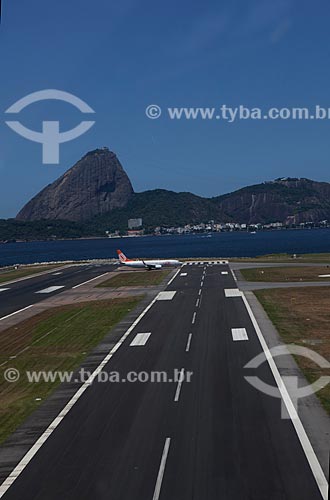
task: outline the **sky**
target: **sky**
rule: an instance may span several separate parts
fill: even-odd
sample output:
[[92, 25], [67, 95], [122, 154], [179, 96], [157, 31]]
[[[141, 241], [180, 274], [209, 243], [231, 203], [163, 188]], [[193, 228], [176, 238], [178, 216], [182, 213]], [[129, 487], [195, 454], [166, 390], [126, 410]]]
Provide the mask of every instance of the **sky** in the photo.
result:
[[[170, 120], [166, 110], [170, 107], [219, 107], [224, 104], [235, 108], [241, 105], [252, 108], [330, 106], [330, 3], [326, 0], [202, 0], [169, 0], [162, 2], [152, 0], [126, 0], [119, 2], [108, 0], [58, 0], [52, 3], [41, 0], [3, 0], [3, 14], [0, 29], [0, 218], [13, 217], [30, 198], [61, 175], [88, 151], [105, 146], [116, 153], [137, 192], [157, 188], [185, 191], [208, 197], [230, 192], [241, 187], [285, 176], [310, 178], [329, 182], [330, 120], [239, 120], [229, 123], [224, 120]], [[42, 145], [23, 138], [5, 124], [10, 119], [19, 121], [27, 128], [41, 132], [43, 121], [59, 120], [61, 131], [71, 130], [83, 120], [95, 119], [95, 125], [79, 138], [60, 145], [60, 164], [49, 165], [42, 162]], [[45, 89], [55, 89], [71, 93], [84, 101], [96, 112], [86, 116], [68, 103], [52, 100], [33, 103], [12, 118], [4, 111], [26, 95]], [[163, 111], [159, 119], [149, 119], [144, 111], [149, 104], [157, 104]]]

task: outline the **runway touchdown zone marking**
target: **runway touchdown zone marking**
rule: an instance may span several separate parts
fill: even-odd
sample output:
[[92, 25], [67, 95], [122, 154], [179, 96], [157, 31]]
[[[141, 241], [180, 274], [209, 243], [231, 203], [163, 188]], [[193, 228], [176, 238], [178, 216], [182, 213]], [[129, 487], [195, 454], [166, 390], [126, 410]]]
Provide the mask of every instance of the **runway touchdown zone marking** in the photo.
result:
[[225, 297], [229, 298], [230, 297], [242, 297], [242, 292], [237, 288], [233, 289], [226, 289], [224, 290], [225, 294]]
[[150, 336], [151, 336], [151, 332], [147, 332], [149, 333], [138, 333], [130, 344], [130, 346], [144, 346], [147, 342]]
[[176, 291], [162, 291], [164, 292], [160, 292], [157, 297], [156, 300], [172, 300], [174, 297], [176, 293]]
[[34, 293], [38, 294], [47, 294], [52, 293], [60, 289], [64, 288], [64, 286], [53, 286], [46, 288], [37, 292]]
[[233, 341], [243, 341], [248, 340], [248, 336], [245, 328], [236, 328], [231, 330], [232, 334]]

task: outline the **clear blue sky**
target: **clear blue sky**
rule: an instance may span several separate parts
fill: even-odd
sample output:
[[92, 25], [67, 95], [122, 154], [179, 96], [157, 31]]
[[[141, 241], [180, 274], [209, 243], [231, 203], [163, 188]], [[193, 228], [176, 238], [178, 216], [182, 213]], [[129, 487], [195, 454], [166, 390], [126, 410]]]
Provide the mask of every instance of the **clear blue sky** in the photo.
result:
[[[88, 151], [104, 145], [115, 151], [131, 179], [136, 192], [157, 187], [211, 196], [231, 191], [243, 186], [282, 176], [308, 177], [329, 182], [330, 121], [237, 122], [230, 124], [217, 121], [171, 121], [165, 115], [158, 120], [149, 120], [145, 115], [145, 107], [153, 102], [162, 106], [218, 106], [224, 103], [234, 107], [242, 104], [252, 107], [311, 106], [317, 104], [330, 108], [330, 5], [328, 0], [227, 0], [219, 1], [169, 0], [162, 2], [151, 0], [127, 0], [120, 2], [105, 0], [59, 0], [52, 2], [41, 0], [3, 0], [3, 17], [0, 32], [1, 85], [0, 156], [0, 218], [14, 216], [24, 203], [46, 185], [58, 177]], [[71, 92], [86, 101], [96, 112], [96, 125], [79, 139], [61, 146], [61, 165], [41, 165], [41, 145], [22, 139], [5, 125], [5, 110], [18, 99], [32, 92], [50, 88]], [[67, 130], [81, 122], [81, 114], [66, 103], [45, 102], [31, 106], [21, 113], [19, 120], [28, 128], [40, 129], [42, 120], [60, 119], [62, 129]]]

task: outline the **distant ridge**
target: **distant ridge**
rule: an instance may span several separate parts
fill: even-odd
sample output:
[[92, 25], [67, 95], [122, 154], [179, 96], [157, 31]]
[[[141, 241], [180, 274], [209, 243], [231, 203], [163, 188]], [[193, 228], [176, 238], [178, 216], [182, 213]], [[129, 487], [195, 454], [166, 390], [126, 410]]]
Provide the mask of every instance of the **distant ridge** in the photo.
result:
[[127, 218], [143, 217], [144, 226], [149, 227], [164, 225], [173, 225], [177, 226], [192, 223], [206, 222], [212, 219], [218, 222], [235, 222], [249, 224], [279, 222], [286, 224], [298, 224], [304, 222], [316, 222], [330, 218], [330, 183], [319, 182], [304, 178], [293, 178], [285, 177], [255, 185], [246, 187], [231, 193], [211, 198], [204, 198], [188, 192], [180, 193], [159, 189], [138, 193], [134, 193], [131, 183], [115, 154], [107, 148], [101, 148], [88, 153], [55, 182], [48, 186], [23, 207], [15, 219], [22, 221], [50, 220], [55, 221], [65, 220], [95, 224], [95, 227], [127, 228]]

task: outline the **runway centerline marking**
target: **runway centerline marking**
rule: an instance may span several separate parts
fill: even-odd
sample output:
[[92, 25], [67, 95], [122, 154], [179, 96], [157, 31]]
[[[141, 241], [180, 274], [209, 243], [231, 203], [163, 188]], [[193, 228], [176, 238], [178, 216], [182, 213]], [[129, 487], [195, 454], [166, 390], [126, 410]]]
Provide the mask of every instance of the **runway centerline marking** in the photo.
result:
[[232, 334], [233, 341], [243, 341], [248, 340], [248, 336], [245, 328], [234, 328], [231, 330]]
[[189, 352], [191, 344], [192, 337], [192, 333], [190, 333], [188, 337], [188, 339], [186, 347], [186, 352]]
[[199, 295], [201, 295], [202, 291], [202, 289], [199, 290]]
[[60, 289], [64, 288], [63, 284], [62, 286], [51, 286], [42, 290], [35, 292], [37, 294], [47, 294], [52, 293]]
[[182, 369], [180, 373], [179, 381], [177, 387], [175, 395], [174, 402], [178, 402], [179, 401], [181, 392], [182, 386], [184, 379], [184, 369]]
[[103, 274], [95, 277], [89, 280], [79, 284], [71, 288], [74, 289], [75, 289], [91, 282], [97, 279], [107, 275], [110, 271], [108, 272]]
[[166, 464], [170, 446], [171, 440], [171, 438], [166, 438], [161, 461], [158, 475], [154, 492], [153, 499], [154, 500], [159, 500], [162, 484], [165, 471]]
[[196, 302], [196, 307], [200, 306], [199, 305], [199, 297]]
[[130, 346], [144, 346], [147, 342], [150, 336], [151, 336], [151, 332], [146, 332], [148, 333], [138, 333], [130, 344]]
[[192, 320], [192, 324], [194, 324], [196, 319], [196, 312], [194, 312]]

